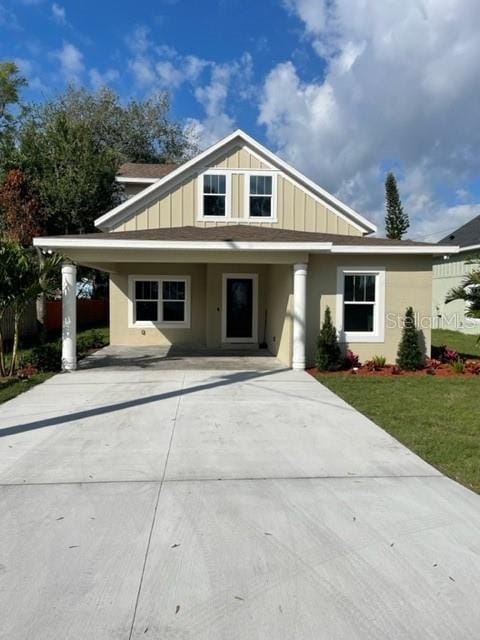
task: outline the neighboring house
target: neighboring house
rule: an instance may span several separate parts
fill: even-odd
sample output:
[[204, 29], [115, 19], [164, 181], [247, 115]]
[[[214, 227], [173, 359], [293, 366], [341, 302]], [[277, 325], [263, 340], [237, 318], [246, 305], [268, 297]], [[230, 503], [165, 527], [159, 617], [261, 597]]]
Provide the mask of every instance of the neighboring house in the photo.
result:
[[[374, 225], [241, 131], [236, 131], [177, 168], [127, 165], [118, 180], [140, 191], [95, 222], [101, 233], [35, 239], [35, 246], [59, 251], [73, 262], [63, 266], [65, 324], [63, 344], [65, 368], [74, 368], [75, 263], [100, 269], [110, 273], [110, 340], [114, 345], [177, 345], [218, 349], [223, 347], [249, 349], [263, 344], [287, 366], [299, 369], [314, 363], [315, 345], [326, 307], [330, 306], [342, 343], [358, 354], [362, 360], [381, 353], [390, 361], [395, 361], [405, 309], [411, 304], [422, 319], [431, 319], [432, 255], [455, 252], [455, 247], [366, 237], [377, 230]], [[430, 346], [430, 329], [428, 322], [424, 334], [427, 351]]]
[[131, 163], [125, 163], [121, 165], [116, 177], [116, 182], [122, 185], [124, 194], [127, 199], [137, 194], [148, 186], [159, 180], [178, 167], [178, 165], [169, 163], [163, 164]]
[[[465, 302], [461, 300], [445, 304], [445, 298], [451, 289], [460, 285], [466, 276], [473, 270], [480, 269], [480, 219], [479, 215], [443, 239], [439, 244], [446, 246], [458, 245], [460, 249], [459, 253], [454, 255], [449, 254], [434, 260], [433, 271], [433, 292], [432, 299], [435, 327], [456, 330], [466, 333], [480, 333], [480, 320], [470, 318], [465, 315], [467, 308]], [[469, 261], [479, 258], [476, 264]]]

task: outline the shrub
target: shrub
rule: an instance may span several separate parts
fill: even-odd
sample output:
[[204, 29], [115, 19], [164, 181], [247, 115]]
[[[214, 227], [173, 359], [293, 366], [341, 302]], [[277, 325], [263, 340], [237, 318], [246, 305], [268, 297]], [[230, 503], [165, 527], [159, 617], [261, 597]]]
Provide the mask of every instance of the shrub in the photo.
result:
[[455, 373], [459, 374], [463, 374], [465, 371], [465, 363], [459, 357], [456, 361], [452, 362], [450, 366]]
[[373, 366], [377, 369], [382, 369], [385, 367], [386, 363], [386, 358], [383, 356], [379, 355], [375, 355], [372, 359]]
[[408, 307], [405, 316], [405, 320], [397, 356], [397, 363], [401, 369], [408, 370], [416, 370], [424, 367], [424, 358], [419, 341], [419, 333], [416, 327], [414, 313], [412, 307]]
[[51, 343], [46, 343], [38, 345], [33, 348], [31, 353], [30, 364], [40, 371], [59, 371], [61, 368], [61, 346], [59, 342], [53, 342]]
[[77, 350], [80, 357], [85, 354], [92, 350], [98, 349], [107, 345], [107, 341], [104, 335], [100, 330], [96, 329], [92, 329], [85, 332], [77, 338]]
[[344, 359], [344, 368], [348, 370], [355, 368], [360, 366], [359, 358], [358, 354], [356, 354], [350, 350], [347, 350]]
[[335, 371], [341, 368], [342, 361], [340, 348], [336, 330], [332, 322], [330, 309], [328, 306], [325, 311], [324, 321], [319, 335], [317, 339], [316, 364], [319, 370], [326, 371]]

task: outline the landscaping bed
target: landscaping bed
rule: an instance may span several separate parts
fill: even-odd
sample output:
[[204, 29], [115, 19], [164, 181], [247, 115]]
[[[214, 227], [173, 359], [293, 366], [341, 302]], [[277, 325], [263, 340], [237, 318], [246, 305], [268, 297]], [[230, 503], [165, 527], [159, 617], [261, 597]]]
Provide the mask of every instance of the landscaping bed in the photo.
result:
[[[21, 393], [42, 382], [61, 370], [61, 339], [57, 337], [49, 340], [42, 344], [33, 344], [20, 349], [18, 353], [18, 368], [14, 376], [4, 378], [0, 378], [0, 404], [15, 397]], [[109, 344], [109, 328], [103, 327], [95, 329], [90, 329], [80, 332], [77, 337], [77, 356], [80, 360], [93, 352]]]

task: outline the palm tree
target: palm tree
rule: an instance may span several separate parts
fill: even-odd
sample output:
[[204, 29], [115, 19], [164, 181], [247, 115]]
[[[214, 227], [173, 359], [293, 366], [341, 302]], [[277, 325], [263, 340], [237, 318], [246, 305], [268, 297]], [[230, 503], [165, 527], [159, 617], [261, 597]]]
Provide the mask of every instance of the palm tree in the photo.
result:
[[39, 262], [35, 253], [31, 248], [23, 247], [19, 242], [0, 239], [0, 321], [8, 309], [13, 310], [14, 320], [14, 336], [10, 364], [8, 373], [5, 360], [3, 336], [0, 329], [0, 376], [13, 375], [16, 369], [19, 338], [20, 323], [24, 313], [30, 302], [36, 299], [39, 294], [50, 291], [54, 283], [53, 277], [61, 260], [61, 256], [53, 255], [47, 256], [44, 261]]
[[480, 319], [480, 270], [475, 270], [468, 274], [464, 279], [461, 285], [450, 290], [447, 295], [445, 300], [446, 304], [456, 300], [464, 300], [466, 308], [465, 315], [470, 318]]

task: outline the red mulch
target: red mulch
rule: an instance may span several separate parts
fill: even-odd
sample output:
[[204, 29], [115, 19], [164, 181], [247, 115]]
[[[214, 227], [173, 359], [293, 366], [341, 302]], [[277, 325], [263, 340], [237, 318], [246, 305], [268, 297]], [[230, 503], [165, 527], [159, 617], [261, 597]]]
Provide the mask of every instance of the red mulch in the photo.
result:
[[[400, 371], [393, 365], [387, 365], [381, 369], [373, 370], [365, 366], [361, 366], [355, 369], [332, 372], [319, 371], [317, 367], [309, 368], [305, 371], [314, 377], [319, 374], [334, 375], [354, 375], [364, 377], [381, 377], [402, 376], [415, 377], [429, 375], [440, 377], [480, 377], [480, 360], [468, 360], [465, 364], [465, 371], [462, 373], [455, 372], [450, 364], [444, 363], [435, 368], [426, 367], [416, 371]], [[395, 373], [391, 372], [395, 369]]]

